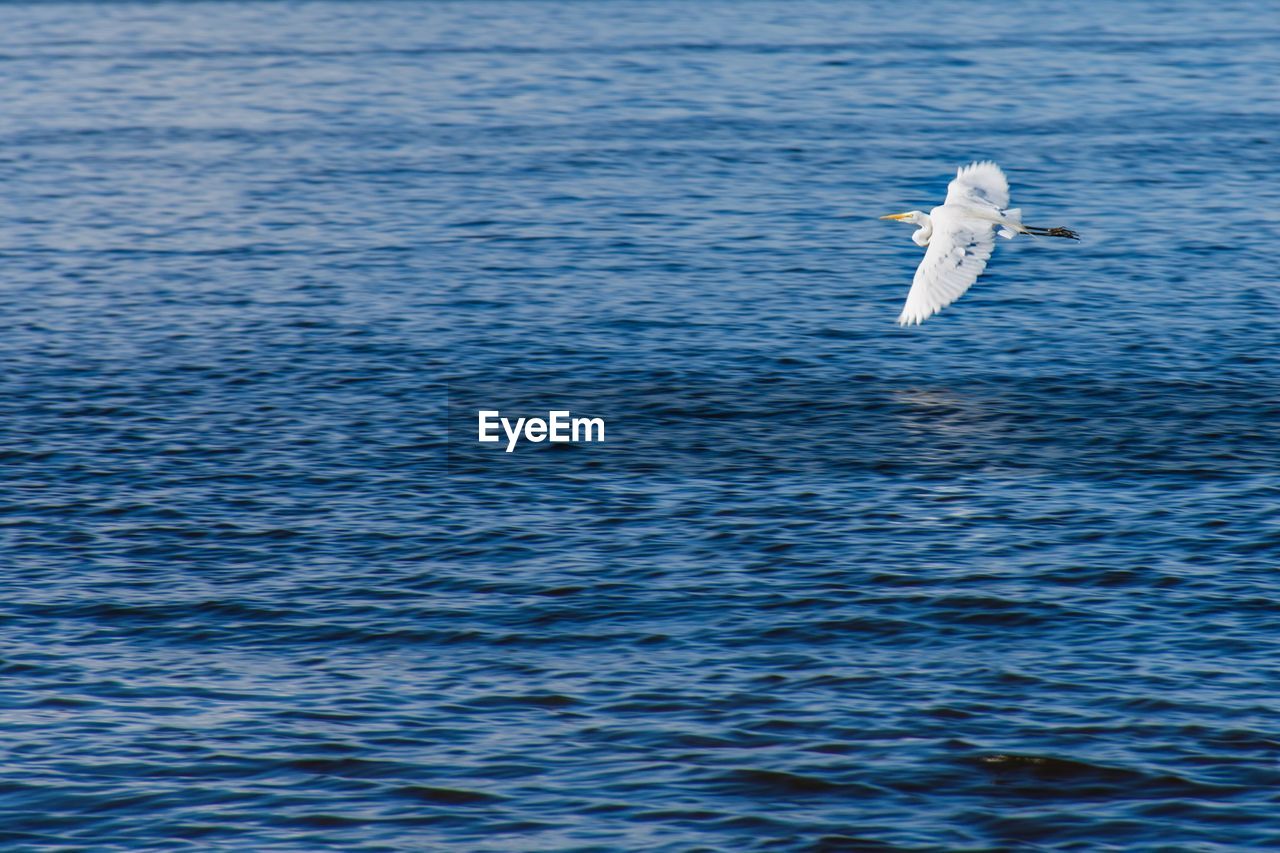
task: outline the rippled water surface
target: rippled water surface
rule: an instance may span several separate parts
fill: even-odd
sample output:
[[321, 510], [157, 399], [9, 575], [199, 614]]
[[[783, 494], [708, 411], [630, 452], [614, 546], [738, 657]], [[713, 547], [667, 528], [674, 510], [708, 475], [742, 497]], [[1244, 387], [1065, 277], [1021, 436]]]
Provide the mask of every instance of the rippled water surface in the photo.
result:
[[[1280, 21], [1270, 3], [1044, 4], [553, 2], [180, 4], [0, 5], [0, 351], [1, 841], [20, 849], [485, 850], [1223, 850], [1280, 847], [1280, 293], [1272, 251], [1280, 237]], [[958, 303], [916, 330], [893, 325], [919, 255], [906, 228], [874, 217], [939, 203], [955, 167], [977, 157], [1000, 161], [1030, 222], [1079, 229], [1084, 241], [1003, 240], [984, 278]], [[531, 416], [555, 407], [606, 418], [604, 444], [497, 447], [474, 441], [478, 408]]]

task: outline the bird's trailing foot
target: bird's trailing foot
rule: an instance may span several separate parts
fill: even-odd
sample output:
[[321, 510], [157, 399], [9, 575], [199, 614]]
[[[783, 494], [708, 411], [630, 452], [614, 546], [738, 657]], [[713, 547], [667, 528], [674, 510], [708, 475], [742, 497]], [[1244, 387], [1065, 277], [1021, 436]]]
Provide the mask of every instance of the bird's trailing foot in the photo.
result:
[[1026, 232], [1034, 236], [1048, 236], [1076, 240], [1080, 240], [1079, 234], [1072, 230], [1060, 227], [1046, 228], [1041, 228], [1029, 226], [1024, 226]]

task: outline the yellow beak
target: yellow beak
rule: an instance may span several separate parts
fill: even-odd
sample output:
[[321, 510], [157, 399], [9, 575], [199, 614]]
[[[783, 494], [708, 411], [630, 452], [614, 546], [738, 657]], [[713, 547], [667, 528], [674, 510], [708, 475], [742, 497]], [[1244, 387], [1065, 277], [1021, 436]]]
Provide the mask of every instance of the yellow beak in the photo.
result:
[[879, 217], [882, 220], [892, 220], [901, 221], [907, 219], [910, 214], [908, 213], [902, 213], [900, 214], [892, 214]]

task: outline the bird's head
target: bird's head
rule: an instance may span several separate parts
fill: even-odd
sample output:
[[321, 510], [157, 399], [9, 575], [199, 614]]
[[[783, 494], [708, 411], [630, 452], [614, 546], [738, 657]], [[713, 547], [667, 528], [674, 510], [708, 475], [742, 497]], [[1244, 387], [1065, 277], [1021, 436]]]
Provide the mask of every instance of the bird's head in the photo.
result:
[[923, 247], [929, 245], [933, 232], [932, 221], [930, 216], [918, 210], [914, 210], [904, 213], [882, 216], [881, 219], [899, 221], [919, 226], [918, 230], [912, 234], [912, 241]]
[[905, 222], [911, 224], [920, 224], [926, 220], [925, 214], [917, 209], [903, 213], [886, 215], [879, 218], [883, 220], [891, 220]]

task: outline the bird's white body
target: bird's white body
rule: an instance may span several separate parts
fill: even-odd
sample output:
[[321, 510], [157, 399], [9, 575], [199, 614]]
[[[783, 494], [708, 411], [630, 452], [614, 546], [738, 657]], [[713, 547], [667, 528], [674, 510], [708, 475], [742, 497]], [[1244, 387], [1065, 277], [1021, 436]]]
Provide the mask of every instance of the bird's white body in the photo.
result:
[[1009, 192], [1006, 176], [994, 162], [976, 162], [959, 169], [956, 177], [949, 185], [946, 201], [926, 214], [918, 211], [884, 217], [920, 225], [912, 237], [917, 244], [926, 247], [926, 253], [915, 273], [912, 286], [898, 321], [902, 326], [918, 324], [949, 305], [965, 293], [983, 272], [994, 248], [995, 235], [1010, 238], [1022, 232], [1076, 238], [1076, 234], [1065, 229], [1031, 229], [1021, 224], [1021, 210], [1008, 208]]

